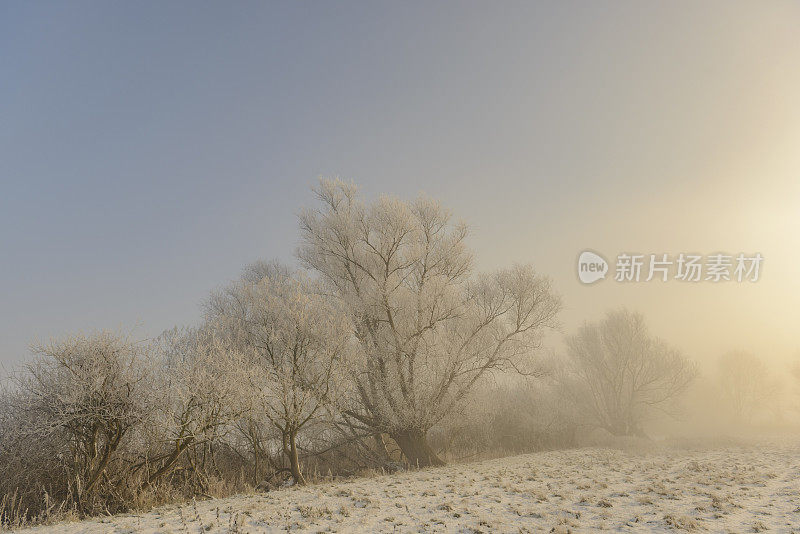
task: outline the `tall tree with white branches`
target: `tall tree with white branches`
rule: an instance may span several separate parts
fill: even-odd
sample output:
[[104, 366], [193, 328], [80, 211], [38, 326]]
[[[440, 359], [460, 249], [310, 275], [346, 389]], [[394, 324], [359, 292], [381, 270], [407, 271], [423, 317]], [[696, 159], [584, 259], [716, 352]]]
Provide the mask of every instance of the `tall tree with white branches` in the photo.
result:
[[561, 300], [551, 291], [549, 280], [536, 274], [530, 267], [517, 267], [479, 276], [473, 274], [472, 255], [465, 242], [468, 233], [466, 225], [454, 222], [449, 212], [434, 201], [424, 198], [409, 202], [383, 196], [375, 202], [363, 201], [354, 185], [337, 180], [322, 180], [316, 192], [322, 207], [300, 214], [302, 242], [298, 255], [306, 265], [321, 274], [345, 307], [359, 349], [349, 361], [349, 371], [357, 401], [346, 413], [371, 429], [391, 435], [409, 463], [422, 466], [444, 463], [427, 442], [426, 433], [460, 404], [477, 381], [494, 370], [524, 370], [545, 329], [554, 326]]
[[303, 274], [276, 263], [257, 263], [247, 268], [241, 279], [213, 295], [208, 305], [208, 317], [226, 327], [233, 342], [245, 354], [247, 363], [247, 390], [251, 392], [252, 408], [268, 419], [281, 435], [283, 456], [288, 460], [290, 474], [296, 483], [305, 483], [299, 459], [298, 438], [304, 428], [324, 413], [325, 409], [336, 397], [336, 375], [347, 349], [350, 337], [342, 314], [330, 297], [323, 294], [320, 285]]

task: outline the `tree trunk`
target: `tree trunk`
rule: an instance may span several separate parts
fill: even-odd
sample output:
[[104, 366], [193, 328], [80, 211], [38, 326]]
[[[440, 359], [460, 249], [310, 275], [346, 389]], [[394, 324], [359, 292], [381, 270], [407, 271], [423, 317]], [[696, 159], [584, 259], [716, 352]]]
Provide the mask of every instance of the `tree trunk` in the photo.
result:
[[[117, 449], [125, 431], [119, 430], [118, 431], [105, 433], [106, 443], [103, 449], [101, 458], [94, 470], [90, 470], [89, 475], [79, 497], [78, 497], [82, 507], [84, 507], [84, 511], [88, 511], [87, 506], [97, 483], [105, 472], [106, 469], [112, 456]], [[91, 451], [95, 458], [101, 453], [97, 447], [97, 433], [94, 433], [91, 443]], [[93, 463], [90, 458], [89, 464]]]
[[608, 425], [604, 427], [611, 435], [619, 437], [637, 437], [646, 439], [650, 439], [648, 435], [644, 431], [640, 425], [636, 424], [625, 424], [621, 423], [616, 425]]
[[445, 461], [441, 460], [427, 442], [426, 434], [424, 431], [412, 429], [391, 434], [392, 439], [396, 442], [409, 465], [417, 467], [440, 466], [445, 465]]
[[377, 433], [373, 436], [375, 443], [377, 453], [381, 461], [387, 462], [392, 458], [388, 450], [382, 433]]
[[180, 439], [176, 440], [175, 447], [162, 466], [149, 476], [140, 489], [145, 489], [150, 487], [154, 481], [171, 470], [183, 453], [194, 441], [194, 436], [190, 436], [182, 440]]
[[303, 476], [301, 471], [296, 443], [296, 432], [292, 431], [287, 435], [288, 446], [288, 450], [286, 450], [290, 465], [290, 471], [296, 485], [303, 485], [307, 483]]

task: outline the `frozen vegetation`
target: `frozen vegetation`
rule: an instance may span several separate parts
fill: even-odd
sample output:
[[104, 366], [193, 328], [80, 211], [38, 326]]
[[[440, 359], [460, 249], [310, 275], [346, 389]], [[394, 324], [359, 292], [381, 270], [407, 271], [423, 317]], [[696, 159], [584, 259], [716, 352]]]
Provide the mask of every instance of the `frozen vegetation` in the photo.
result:
[[[720, 357], [719, 368], [702, 371], [695, 360], [651, 331], [643, 314], [620, 307], [565, 334], [563, 348], [556, 348], [562, 299], [548, 277], [523, 264], [482, 273], [475, 268], [466, 226], [433, 199], [364, 198], [352, 183], [323, 179], [315, 190], [317, 206], [301, 210], [298, 257], [303, 270], [264, 260], [246, 267], [239, 278], [215, 290], [205, 302], [200, 324], [169, 329], [154, 339], [140, 340], [116, 332], [81, 333], [34, 345], [34, 353], [0, 390], [0, 529], [59, 524], [62, 531], [173, 532], [298, 530], [319, 531], [515, 531], [625, 529], [789, 530], [798, 521], [796, 449], [782, 447], [694, 450], [656, 447], [652, 438], [678, 435], [759, 436], [760, 429], [797, 430], [800, 365], [793, 367], [795, 382], [785, 389], [758, 355], [736, 349]], [[644, 447], [639, 453], [590, 448], [598, 431], [613, 440]], [[507, 456], [504, 460], [467, 464], [461, 460]], [[360, 475], [395, 472], [404, 466], [413, 470], [379, 477]], [[61, 523], [74, 517], [87, 523]]]
[[766, 445], [681, 448], [628, 449], [588, 448], [536, 453], [480, 462], [287, 488], [265, 493], [191, 502], [178, 506], [160, 508], [144, 514], [131, 514], [37, 528], [23, 532], [86, 533], [272, 532], [287, 531], [312, 532], [590, 532], [602, 530], [629, 532], [705, 531], [718, 532], [800, 532], [800, 448], [796, 445]]

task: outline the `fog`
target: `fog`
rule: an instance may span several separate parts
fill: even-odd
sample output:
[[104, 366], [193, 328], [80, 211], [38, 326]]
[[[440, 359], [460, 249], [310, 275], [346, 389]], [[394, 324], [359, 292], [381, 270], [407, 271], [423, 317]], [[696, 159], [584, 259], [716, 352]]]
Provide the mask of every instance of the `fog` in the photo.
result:
[[797, 329], [800, 294], [800, 49], [797, 45], [798, 4], [730, 2], [651, 4], [619, 0], [601, 5], [513, 3], [363, 4], [8, 4], [0, 8], [0, 70], [11, 74], [0, 86], [0, 238], [4, 253], [0, 281], [0, 530], [41, 526], [68, 534], [110, 529], [145, 532], [195, 528], [219, 533], [276, 530], [371, 532], [765, 530], [790, 531], [800, 522], [800, 340]]
[[[800, 359], [768, 357], [740, 348], [698, 359], [656, 328], [643, 311], [609, 304], [599, 319], [588, 315], [576, 329], [559, 319], [568, 305], [555, 280], [529, 264], [517, 263], [491, 270], [478, 270], [468, 225], [437, 200], [424, 195], [408, 200], [389, 194], [370, 199], [350, 180], [322, 178], [308, 194], [312, 201], [298, 211], [297, 269], [273, 260], [245, 265], [239, 278], [212, 291], [204, 301], [202, 322], [167, 328], [157, 338], [141, 340], [124, 331], [89, 331], [33, 345], [31, 357], [9, 374], [0, 399], [2, 524], [12, 527], [142, 508], [195, 496], [269, 490], [352, 476], [368, 470], [381, 472], [440, 467], [469, 460], [590, 447], [655, 451], [719, 443], [751, 447], [797, 438], [800, 433]], [[577, 256], [573, 276], [593, 292], [592, 285], [721, 284], [743, 288], [761, 283], [762, 254], [650, 256], [644, 278], [645, 255], [621, 254], [613, 261], [593, 252]], [[673, 321], [699, 321], [676, 310]], [[712, 334], [719, 319], [710, 319], [702, 325]]]

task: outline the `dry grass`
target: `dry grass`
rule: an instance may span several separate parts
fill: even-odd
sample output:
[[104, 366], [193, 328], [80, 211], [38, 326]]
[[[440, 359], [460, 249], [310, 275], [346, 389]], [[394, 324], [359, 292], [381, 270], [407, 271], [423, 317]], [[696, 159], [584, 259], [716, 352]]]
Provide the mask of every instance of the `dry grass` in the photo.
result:
[[122, 532], [242, 532], [289, 531], [314, 532], [589, 532], [604, 530], [636, 532], [759, 532], [764, 530], [787, 532], [800, 523], [800, 447], [744, 447], [701, 450], [671, 449], [628, 451], [594, 448], [546, 452], [447, 467], [321, 483], [303, 487], [291, 487], [271, 492], [203, 501], [157, 509], [147, 513], [52, 526], [45, 530], [61, 534]]

